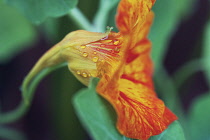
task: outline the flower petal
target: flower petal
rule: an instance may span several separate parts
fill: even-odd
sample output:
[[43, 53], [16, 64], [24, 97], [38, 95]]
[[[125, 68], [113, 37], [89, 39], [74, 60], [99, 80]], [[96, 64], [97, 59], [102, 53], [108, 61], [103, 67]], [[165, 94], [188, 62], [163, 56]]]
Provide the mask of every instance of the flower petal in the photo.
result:
[[[115, 107], [118, 112], [118, 119], [117, 126], [120, 132], [125, 135], [131, 138], [140, 139], [145, 140], [143, 139], [148, 139], [150, 136], [159, 134], [164, 130], [166, 129], [169, 124], [173, 121], [177, 119], [175, 115], [171, 114], [165, 112], [165, 106], [163, 102], [159, 99], [158, 99], [153, 90], [142, 84], [135, 84], [131, 81], [125, 79], [121, 79], [120, 82], [120, 88], [119, 86], [120, 92], [119, 101]], [[170, 120], [168, 120], [168, 116], [170, 116]], [[164, 115], [167, 114], [167, 116]]]
[[79, 30], [72, 32], [67, 35], [66, 36], [62, 41], [57, 44], [60, 48], [60, 55], [64, 60], [68, 62], [68, 66], [70, 70], [75, 76], [78, 80], [80, 80], [83, 84], [88, 85], [90, 78], [90, 77], [98, 75], [97, 74], [97, 69], [96, 62], [95, 64], [92, 60], [94, 56], [93, 56], [94, 51], [90, 48], [86, 47], [84, 47], [84, 44], [88, 44], [89, 43], [94, 42], [101, 39], [105, 37], [110, 33], [108, 32], [104, 33], [90, 32], [82, 30]]
[[68, 66], [70, 70], [75, 76], [78, 80], [80, 80], [83, 84], [88, 85], [91, 77], [99, 77], [99, 78], [106, 73], [114, 73], [110, 71], [114, 71], [116, 70], [116, 64], [121, 58], [121, 46], [122, 42], [120, 33], [109, 32], [103, 33], [87, 32], [89, 31], [78, 30], [80, 31], [76, 31], [72, 32], [65, 37], [61, 42], [56, 45], [60, 47], [61, 47], [60, 52], [61, 56], [65, 61], [69, 62]]
[[[150, 27], [152, 23], [153, 16], [154, 16], [152, 12], [150, 12], [146, 15], [146, 19], [140, 23], [140, 19], [135, 26], [127, 24], [124, 24], [120, 30], [120, 32], [122, 28], [123, 44], [123, 48], [122, 60], [117, 64], [117, 68], [114, 72], [109, 74], [105, 74], [101, 79], [97, 87], [98, 93], [108, 100], [112, 104], [116, 111], [118, 116], [117, 127], [120, 133], [130, 138], [146, 140], [151, 136], [159, 134], [166, 129], [168, 125], [178, 118], [171, 111], [166, 108], [164, 104], [157, 96], [154, 90], [152, 78], [153, 70], [153, 65], [150, 56], [151, 44], [147, 37]], [[131, 32], [125, 28], [130, 28], [133, 27], [133, 31]], [[133, 2], [125, 0], [121, 2], [127, 2], [131, 4]], [[115, 66], [115, 63], [111, 64]]]
[[[150, 59], [150, 54], [151, 44], [147, 37], [150, 27], [152, 23], [153, 17], [154, 16], [153, 12], [150, 12], [147, 17], [146, 21], [139, 27], [141, 29], [136, 36], [124, 34], [123, 38], [123, 42], [121, 52], [121, 61], [113, 63], [111, 65], [116, 67], [112, 74], [110, 73], [103, 76], [107, 78], [102, 77], [99, 83], [101, 88], [100, 91], [103, 91], [107, 89], [107, 87], [113, 87], [118, 86], [118, 81], [121, 77], [122, 76], [131, 77], [136, 80], [137, 79], [141, 77], [148, 77], [147, 79], [149, 80], [148, 83], [152, 87], [151, 83], [152, 83], [151, 79], [152, 71], [153, 68], [152, 63]], [[148, 72], [146, 73], [143, 72]]]
[[[120, 79], [119, 84], [119, 89], [118, 93], [116, 93], [116, 89], [107, 89], [102, 96], [103, 96], [112, 104], [116, 111], [118, 116], [117, 127], [121, 134], [122, 134], [130, 138], [145, 140], [149, 138], [150, 136], [159, 134], [164, 130], [166, 129], [169, 124], [173, 121], [177, 119], [175, 115], [173, 115], [167, 108], [166, 109], [164, 104], [161, 100], [157, 98], [153, 90], [142, 84], [137, 83], [139, 84], [133, 83], [133, 82], [126, 79]], [[118, 95], [117, 99], [113, 99], [113, 97], [109, 95], [115, 95], [113, 94]]]
[[138, 32], [138, 36], [134, 39], [132, 39], [138, 43], [133, 43], [134, 47], [129, 47], [126, 54], [126, 63], [124, 71], [122, 77], [130, 80], [134, 82], [135, 83], [140, 83], [146, 85], [152, 89], [153, 89], [152, 75], [153, 73], [153, 65], [152, 61], [150, 57], [151, 46], [151, 42], [147, 39], [147, 37], [150, 27], [152, 23], [153, 17], [153, 12], [150, 12], [147, 17], [147, 19], [143, 24], [140, 31]]
[[155, 2], [155, 0], [121, 0], [120, 4], [119, 2], [118, 10], [116, 18], [116, 22], [119, 30], [120, 30], [121, 33], [125, 34], [130, 32], [135, 31], [135, 28], [141, 26], [145, 20], [152, 7]]
[[149, 88], [154, 89], [153, 87], [152, 74], [153, 66], [152, 62], [150, 58], [150, 42], [148, 42], [148, 43], [143, 46], [143, 45], [136, 47], [145, 47], [146, 49], [139, 54], [137, 54], [133, 52], [129, 52], [131, 57], [132, 58], [128, 57], [123, 74], [121, 77], [122, 78], [129, 80], [137, 84], [139, 83], [149, 87]]

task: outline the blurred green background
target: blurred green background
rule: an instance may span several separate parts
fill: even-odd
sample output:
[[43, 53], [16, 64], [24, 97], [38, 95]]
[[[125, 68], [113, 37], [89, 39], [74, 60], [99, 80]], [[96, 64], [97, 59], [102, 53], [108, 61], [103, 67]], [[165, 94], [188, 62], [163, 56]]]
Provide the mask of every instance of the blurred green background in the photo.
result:
[[[155, 66], [155, 71], [154, 78], [156, 90], [159, 97], [163, 99], [168, 107], [179, 116], [181, 124], [185, 133], [186, 139], [193, 140], [210, 140], [210, 94], [209, 90], [210, 80], [210, 0], [158, 0], [153, 8], [156, 16], [149, 37], [153, 44], [152, 56]], [[19, 89], [24, 78], [35, 63], [41, 56], [45, 52], [52, 46], [58, 42], [68, 33], [74, 30], [80, 29], [68, 15], [69, 10], [76, 5], [91, 22], [94, 18], [95, 14], [99, 9], [99, 0], [78, 0], [78, 4], [76, 0], [53, 0], [50, 2], [38, 0], [31, 0], [26, 2], [22, 0], [11, 1], [7, 0], [0, 0], [0, 108], [2, 113], [13, 109], [17, 106], [21, 99], [21, 93]], [[5, 140], [86, 140], [91, 139], [79, 121], [72, 104], [72, 98], [77, 91], [85, 87], [79, 83], [69, 71], [66, 66], [54, 72], [45, 78], [39, 85], [34, 97], [31, 108], [25, 116], [18, 121], [7, 125], [0, 125], [0, 139]], [[107, 23], [105, 25], [115, 27], [114, 31], [117, 31], [114, 20], [117, 4], [115, 4], [109, 14]]]

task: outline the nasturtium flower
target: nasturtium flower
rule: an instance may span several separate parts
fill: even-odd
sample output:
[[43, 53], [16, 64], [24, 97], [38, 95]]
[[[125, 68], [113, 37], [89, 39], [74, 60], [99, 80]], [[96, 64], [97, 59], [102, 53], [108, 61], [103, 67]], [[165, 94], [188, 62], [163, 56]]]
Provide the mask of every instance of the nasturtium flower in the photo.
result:
[[163, 101], [158, 98], [154, 90], [152, 78], [153, 70], [153, 65], [150, 57], [151, 43], [147, 38], [148, 33], [153, 20], [154, 15], [151, 9], [156, 0], [120, 0], [116, 17], [116, 21], [119, 31], [118, 33], [112, 32], [110, 28], [106, 33], [99, 33], [80, 30], [69, 33], [62, 41], [57, 44], [42, 57], [31, 71], [31, 75], [38, 72], [43, 68], [52, 66], [62, 62], [68, 62], [68, 66], [70, 70], [83, 84], [88, 85], [91, 77], [99, 77], [100, 79], [96, 91], [103, 97], [111, 103], [115, 110], [118, 116], [117, 123], [117, 128], [121, 134], [131, 138], [145, 140], [154, 135], [158, 135], [166, 129], [168, 125], [178, 118], [164, 105]]

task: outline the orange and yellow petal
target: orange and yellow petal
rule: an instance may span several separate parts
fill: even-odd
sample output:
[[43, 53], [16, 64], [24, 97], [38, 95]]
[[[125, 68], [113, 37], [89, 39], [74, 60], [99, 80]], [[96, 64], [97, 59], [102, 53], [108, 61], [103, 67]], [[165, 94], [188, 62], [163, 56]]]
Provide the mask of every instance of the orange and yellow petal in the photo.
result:
[[125, 66], [122, 77], [130, 80], [134, 82], [135, 83], [140, 83], [145, 85], [153, 89], [153, 83], [152, 79], [153, 69], [153, 65], [152, 61], [150, 57], [151, 49], [151, 43], [147, 38], [148, 33], [150, 29], [151, 23], [152, 25], [153, 15], [154, 17], [153, 12], [150, 12], [147, 17], [146, 21], [143, 24], [141, 28], [143, 29], [139, 31], [138, 36], [133, 36], [132, 40], [137, 41], [134, 43], [133, 41], [133, 46], [128, 48], [125, 57], [126, 57], [125, 62]]
[[149, 0], [122, 0], [118, 8], [118, 13], [116, 18], [118, 27], [122, 36], [122, 49], [121, 58], [120, 62], [116, 63], [111, 63], [111, 65], [117, 65], [117, 68], [111, 73], [107, 73], [102, 76], [97, 88], [98, 93], [108, 100], [112, 104], [116, 111], [118, 116], [117, 127], [120, 133], [130, 138], [145, 140], [151, 136], [159, 134], [166, 129], [168, 125], [178, 118], [169, 110], [169, 109], [165, 107], [164, 103], [158, 98], [154, 90], [152, 78], [153, 70], [153, 65], [150, 56], [151, 44], [147, 37], [150, 27], [152, 23], [154, 14], [150, 10], [155, 1]]
[[148, 87], [153, 90], [154, 90], [153, 86], [152, 75], [153, 65], [149, 55], [150, 55], [150, 50], [144, 50], [146, 51], [138, 55], [137, 54], [133, 54], [129, 53], [134, 56], [136, 57], [134, 59], [130, 59], [129, 57], [129, 60], [127, 59], [129, 62], [130, 63], [126, 63], [123, 74], [121, 77], [122, 78], [132, 81], [134, 83], [138, 84], [142, 84]]
[[[175, 115], [174, 115], [167, 109], [162, 101], [155, 96], [154, 90], [148, 87], [143, 84], [136, 84], [129, 80], [121, 78], [119, 81], [118, 93], [116, 88], [114, 89], [107, 89], [105, 92], [104, 90], [102, 96], [105, 98], [112, 104], [116, 111], [118, 116], [117, 125], [117, 127], [120, 133], [130, 138], [145, 140], [146, 140], [151, 136], [159, 134], [164, 130], [166, 129], [169, 124], [173, 121], [177, 119]], [[114, 95], [118, 95], [118, 97], [114, 96], [114, 98], [109, 95]]]
[[144, 22], [152, 7], [155, 2], [155, 0], [121, 0], [118, 6], [118, 8], [116, 18], [116, 22], [117, 26], [121, 33], [125, 34], [133, 32], [138, 30], [137, 28], [141, 26]]
[[[101, 82], [100, 83], [104, 85], [100, 88], [105, 88], [111, 86], [117, 85], [117, 83], [123, 73], [127, 57], [131, 58], [134, 57], [138, 56], [140, 51], [144, 51], [142, 50], [147, 48], [138, 47], [134, 47], [146, 42], [147, 45], [148, 41], [146, 38], [148, 34], [150, 27], [151, 26], [154, 14], [150, 10], [155, 1], [156, 0], [149, 0], [145, 1], [139, 0], [121, 0], [118, 7], [118, 12], [116, 18], [117, 25], [119, 30], [120, 30], [119, 34], [121, 34], [121, 42], [122, 42], [120, 51], [119, 53], [121, 58], [119, 62], [115, 61], [114, 63], [110, 63], [110, 65], [115, 67], [115, 68], [112, 73], [107, 74], [107, 73], [102, 77], [107, 77], [104, 79], [102, 78]], [[142, 8], [145, 8], [146, 6], [147, 8], [143, 10]], [[134, 55], [132, 53], [138, 53]], [[107, 81], [108, 79], [109, 77], [109, 81]], [[143, 16], [144, 18], [141, 17]]]

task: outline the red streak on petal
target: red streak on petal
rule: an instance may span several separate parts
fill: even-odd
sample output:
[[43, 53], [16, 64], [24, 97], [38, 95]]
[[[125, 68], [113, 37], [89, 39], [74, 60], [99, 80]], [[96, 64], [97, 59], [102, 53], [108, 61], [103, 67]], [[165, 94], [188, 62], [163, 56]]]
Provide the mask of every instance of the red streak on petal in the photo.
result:
[[93, 50], [97, 51], [99, 54], [99, 52], [105, 54], [109, 56], [118, 57], [120, 56], [112, 51], [114, 50], [105, 50], [101, 48], [93, 48]]
[[150, 82], [149, 84], [147, 81], [147, 83], [139, 80], [137, 80], [130, 76], [124, 74], [120, 77], [123, 79], [126, 79], [133, 82], [137, 84], [141, 84], [151, 88], [152, 89], [153, 89], [153, 85], [152, 87]]

